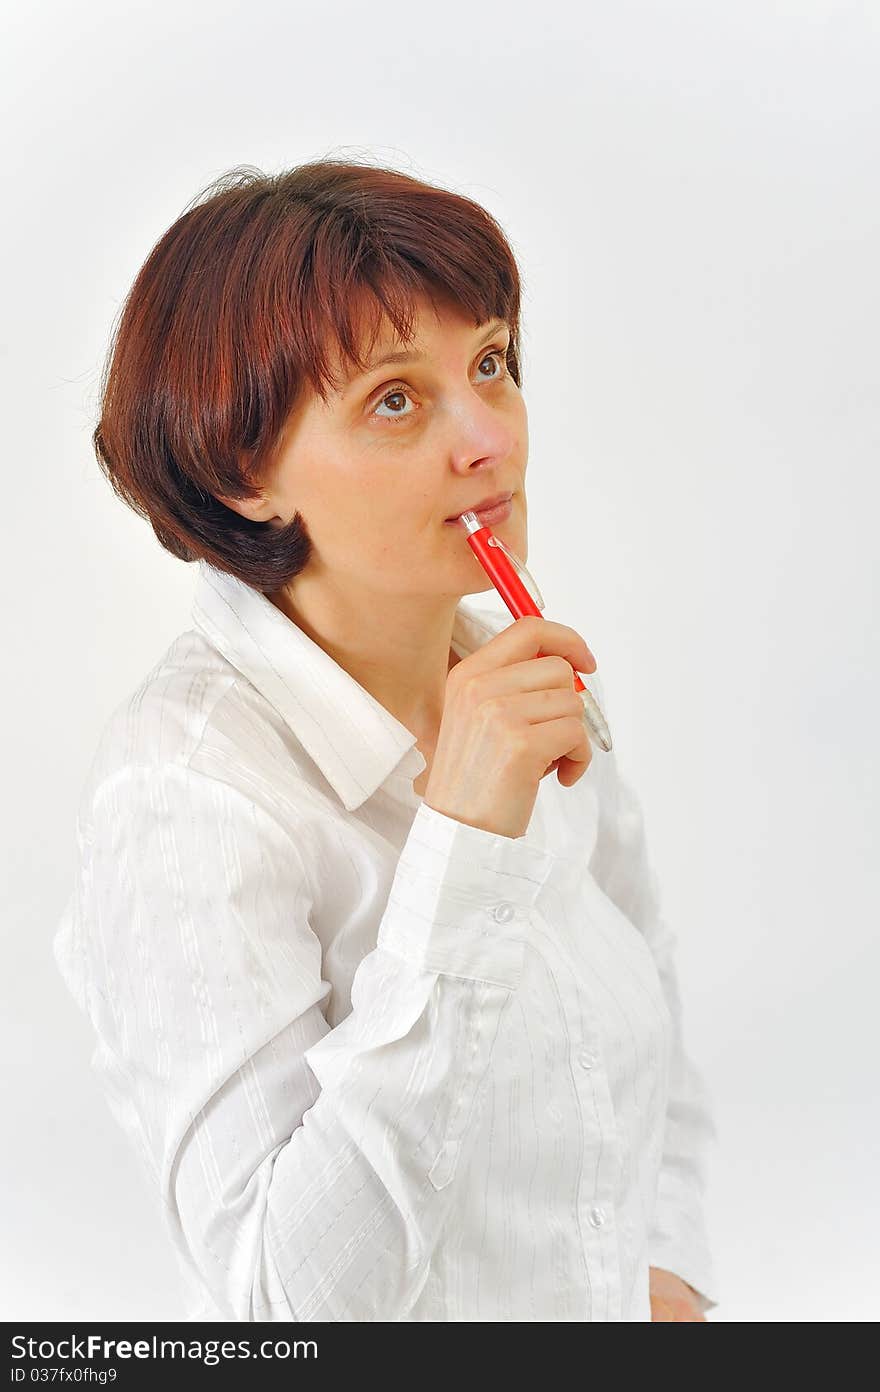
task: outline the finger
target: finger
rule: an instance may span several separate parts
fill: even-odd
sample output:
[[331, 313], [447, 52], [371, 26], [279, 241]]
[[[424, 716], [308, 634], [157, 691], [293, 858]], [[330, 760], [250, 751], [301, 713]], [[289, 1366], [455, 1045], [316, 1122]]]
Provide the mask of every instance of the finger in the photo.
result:
[[661, 1298], [655, 1297], [651, 1299], [651, 1314], [652, 1322], [675, 1322], [676, 1317], [669, 1303]]

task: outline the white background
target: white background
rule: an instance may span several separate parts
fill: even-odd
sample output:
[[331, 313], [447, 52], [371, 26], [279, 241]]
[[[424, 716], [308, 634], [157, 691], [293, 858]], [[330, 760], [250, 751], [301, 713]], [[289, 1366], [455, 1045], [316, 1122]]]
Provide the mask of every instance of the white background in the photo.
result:
[[710, 1321], [868, 1321], [880, 1316], [878, 1052], [878, 446], [880, 442], [880, 11], [875, 3], [768, 0], [392, 6], [161, 2], [52, 4], [5, 10], [0, 92], [3, 109], [3, 264], [4, 872], [2, 1239], [0, 1313], [4, 1319], [180, 1318], [177, 1272], [146, 1183], [88, 1072], [92, 1038], [56, 972], [49, 947], [75, 871], [73, 824], [79, 792], [105, 719], [188, 623], [195, 571], [162, 551], [147, 525], [115, 499], [91, 452], [101, 369], [114, 319], [148, 250], [205, 184], [238, 163], [274, 172], [314, 157], [367, 156], [478, 199], [505, 227], [524, 275], [524, 390], [530, 414], [529, 561], [552, 616], [579, 629], [597, 654], [619, 761], [641, 795], [667, 919], [677, 927], [687, 1043], [714, 1093], [721, 1141], [714, 1154], [707, 1211], [723, 1296]]

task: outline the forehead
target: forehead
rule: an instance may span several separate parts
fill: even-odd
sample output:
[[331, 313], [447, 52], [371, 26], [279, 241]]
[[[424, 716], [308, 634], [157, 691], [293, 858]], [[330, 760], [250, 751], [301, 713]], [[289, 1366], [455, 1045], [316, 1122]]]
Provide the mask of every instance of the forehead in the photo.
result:
[[411, 319], [408, 336], [399, 333], [384, 307], [376, 300], [357, 302], [351, 312], [352, 327], [358, 349], [364, 357], [416, 346], [419, 340], [446, 329], [453, 329], [470, 322], [470, 317], [464, 309], [448, 295], [433, 292], [433, 300], [427, 291], [414, 291], [410, 297]]
[[[404, 329], [399, 333], [392, 320], [376, 300], [368, 307], [359, 306], [350, 310], [350, 322], [356, 352], [361, 362], [350, 361], [339, 343], [335, 343], [332, 352], [334, 377], [339, 384], [340, 395], [363, 375], [374, 367], [395, 360], [403, 361], [429, 348], [432, 337], [475, 331], [476, 326], [473, 315], [449, 296], [435, 291], [433, 300], [426, 292], [412, 294], [408, 337]], [[506, 321], [500, 318], [487, 321], [502, 326]]]

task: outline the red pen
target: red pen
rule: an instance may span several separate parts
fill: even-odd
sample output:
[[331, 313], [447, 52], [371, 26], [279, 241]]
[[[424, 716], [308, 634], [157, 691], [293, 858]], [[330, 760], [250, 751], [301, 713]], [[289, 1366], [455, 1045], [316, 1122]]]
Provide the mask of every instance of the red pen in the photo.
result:
[[[462, 513], [459, 520], [467, 530], [467, 542], [515, 619], [529, 615], [541, 617], [544, 601], [534, 580], [523, 563], [500, 538], [495, 535], [487, 524], [482, 523], [474, 511]], [[574, 675], [574, 689], [580, 693], [584, 709], [584, 719], [591, 733], [604, 751], [610, 752], [612, 748], [611, 734], [600, 707], [575, 670]]]

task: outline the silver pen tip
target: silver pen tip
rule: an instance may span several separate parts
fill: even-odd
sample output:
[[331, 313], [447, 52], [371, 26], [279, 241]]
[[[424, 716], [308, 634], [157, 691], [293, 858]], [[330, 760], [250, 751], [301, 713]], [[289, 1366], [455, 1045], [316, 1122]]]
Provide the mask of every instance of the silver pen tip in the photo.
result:
[[612, 740], [609, 728], [599, 705], [588, 688], [584, 687], [580, 694], [583, 707], [583, 717], [591, 735], [605, 752], [612, 752]]

